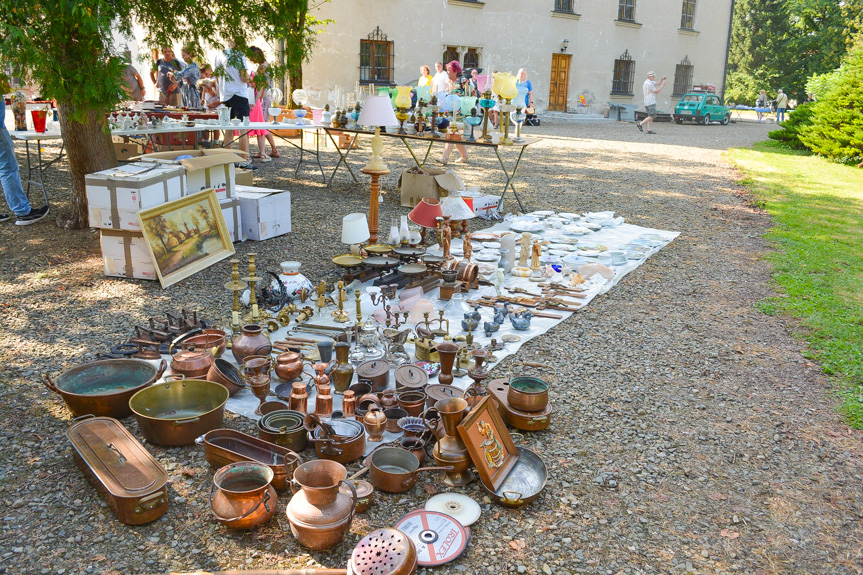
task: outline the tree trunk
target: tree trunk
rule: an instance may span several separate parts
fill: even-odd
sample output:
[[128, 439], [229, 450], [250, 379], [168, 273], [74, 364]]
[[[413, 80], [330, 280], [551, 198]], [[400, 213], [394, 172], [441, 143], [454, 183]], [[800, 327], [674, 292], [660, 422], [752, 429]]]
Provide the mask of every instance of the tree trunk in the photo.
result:
[[85, 175], [117, 166], [117, 162], [104, 114], [88, 109], [84, 114], [86, 121], [82, 123], [74, 119], [75, 111], [73, 106], [58, 101], [58, 114], [67, 156], [72, 185], [71, 212], [63, 219], [58, 219], [58, 224], [67, 229], [81, 229], [89, 226], [89, 218], [85, 184]]
[[[295, 67], [291, 67], [288, 74], [289, 92], [285, 94], [287, 102], [292, 103], [291, 93], [296, 89], [302, 89], [303, 85], [303, 56], [300, 56]], [[296, 16], [296, 20], [293, 21], [294, 30], [291, 31], [291, 36], [297, 41], [303, 41], [306, 18], [308, 6], [308, 2], [301, 2], [302, 5]], [[299, 108], [300, 104], [294, 103], [292, 107]]]

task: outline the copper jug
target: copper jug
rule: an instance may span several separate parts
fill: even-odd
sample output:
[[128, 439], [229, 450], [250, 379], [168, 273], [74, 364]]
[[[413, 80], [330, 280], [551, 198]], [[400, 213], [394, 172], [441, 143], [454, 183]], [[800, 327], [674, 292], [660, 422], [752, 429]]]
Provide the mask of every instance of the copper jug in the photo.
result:
[[271, 483], [274, 476], [273, 470], [269, 466], [248, 460], [229, 464], [216, 471], [213, 479], [215, 492], [211, 499], [211, 509], [216, 519], [225, 526], [234, 529], [247, 529], [267, 523], [277, 511], [277, 494]]
[[312, 382], [317, 389], [329, 389], [330, 378], [326, 373], [327, 368], [330, 366], [330, 363], [319, 362], [311, 365], [311, 367], [315, 373], [310, 373], [305, 370], [305, 365], [303, 373], [312, 377]]
[[342, 394], [347, 390], [352, 381], [354, 373], [354, 368], [349, 361], [350, 344], [343, 342], [335, 343], [336, 363], [336, 367], [330, 373], [331, 380], [336, 394]]
[[[286, 514], [291, 526], [292, 533], [302, 545], [314, 550], [326, 550], [338, 544], [350, 528], [357, 502], [357, 493], [353, 485], [346, 481], [347, 471], [343, 465], [334, 461], [320, 459], [307, 462], [297, 467], [293, 474], [291, 489], [294, 494], [287, 507]], [[340, 493], [340, 488], [343, 484], [350, 489], [351, 495]]]
[[256, 324], [249, 324], [242, 327], [242, 333], [233, 337], [231, 351], [237, 363], [241, 365], [244, 358], [251, 355], [260, 355], [265, 356], [269, 355], [272, 349], [272, 344], [263, 327]]
[[350, 390], [346, 390], [343, 395], [342, 404], [342, 410], [345, 417], [351, 417], [354, 415], [356, 407], [356, 399], [354, 395], [354, 392]]
[[303, 357], [300, 353], [288, 351], [277, 356], [275, 368], [276, 375], [283, 381], [290, 381], [300, 377], [303, 372]]
[[[473, 481], [474, 475], [470, 469], [471, 460], [464, 443], [458, 433], [458, 426], [469, 410], [469, 405], [466, 399], [455, 397], [437, 401], [434, 406], [441, 418], [442, 436], [438, 433], [438, 440], [432, 452], [433, 457], [438, 466], [453, 466], [453, 471], [446, 472], [442, 482], [451, 487], [467, 485]], [[428, 410], [423, 413], [424, 424], [433, 433], [440, 432], [440, 427], [436, 430], [427, 418]]]
[[372, 404], [363, 417], [363, 424], [368, 435], [368, 439], [373, 442], [378, 442], [382, 441], [387, 419], [384, 413], [377, 404]]

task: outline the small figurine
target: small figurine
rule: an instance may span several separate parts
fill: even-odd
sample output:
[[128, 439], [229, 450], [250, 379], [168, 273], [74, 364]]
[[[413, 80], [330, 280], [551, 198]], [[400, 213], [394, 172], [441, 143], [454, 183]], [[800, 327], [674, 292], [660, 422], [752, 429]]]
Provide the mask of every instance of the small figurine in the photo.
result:
[[463, 259], [466, 261], [470, 261], [472, 253], [471, 232], [465, 232], [463, 239]]
[[501, 296], [503, 286], [505, 278], [504, 274], [504, 270], [501, 268], [497, 268], [495, 277], [493, 283], [497, 296]]
[[522, 235], [521, 250], [520, 249], [519, 266], [526, 268], [530, 251], [530, 240], [531, 234], [528, 232], [524, 232]]
[[535, 271], [540, 269], [540, 265], [541, 245], [538, 240], [534, 240], [531, 251], [531, 263], [530, 268]]
[[542, 268], [542, 272], [543, 276], [547, 278], [551, 278], [557, 273], [553, 268], [551, 264], [547, 264]]
[[452, 232], [450, 227], [447, 222], [443, 222], [442, 225], [441, 236], [442, 234], [443, 257], [448, 260], [452, 258], [450, 252], [452, 236]]

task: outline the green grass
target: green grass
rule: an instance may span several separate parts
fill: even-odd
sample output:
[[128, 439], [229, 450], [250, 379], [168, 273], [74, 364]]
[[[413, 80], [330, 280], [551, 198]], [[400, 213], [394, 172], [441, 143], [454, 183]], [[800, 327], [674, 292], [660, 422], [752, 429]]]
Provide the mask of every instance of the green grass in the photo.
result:
[[809, 341], [807, 356], [820, 363], [824, 372], [834, 376], [842, 399], [842, 410], [851, 426], [863, 429], [863, 170], [830, 162], [820, 157], [783, 148], [776, 142], [761, 142], [748, 149], [733, 149], [728, 154], [745, 175], [744, 184], [752, 193], [755, 201], [774, 218], [775, 225], [767, 235], [777, 250], [768, 256], [774, 267], [774, 278], [782, 295], [760, 302], [759, 307], [766, 314], [786, 314], [802, 320], [803, 332], [797, 335]]

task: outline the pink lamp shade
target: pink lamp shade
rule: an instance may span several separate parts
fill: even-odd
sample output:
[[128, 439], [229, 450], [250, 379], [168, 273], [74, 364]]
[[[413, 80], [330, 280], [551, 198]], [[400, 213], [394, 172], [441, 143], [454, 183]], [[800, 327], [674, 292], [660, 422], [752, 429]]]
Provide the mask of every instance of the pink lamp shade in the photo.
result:
[[443, 216], [439, 200], [431, 197], [426, 197], [419, 202], [407, 216], [413, 223], [426, 228], [437, 228], [437, 218]]

